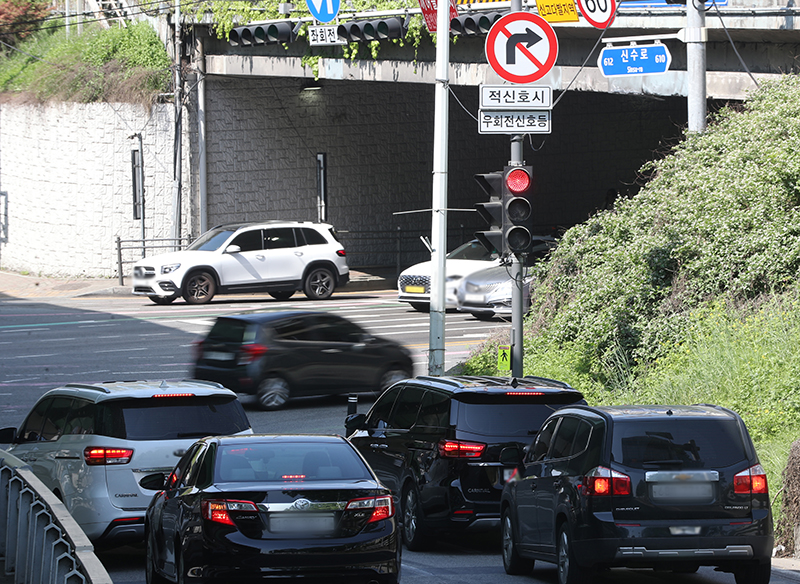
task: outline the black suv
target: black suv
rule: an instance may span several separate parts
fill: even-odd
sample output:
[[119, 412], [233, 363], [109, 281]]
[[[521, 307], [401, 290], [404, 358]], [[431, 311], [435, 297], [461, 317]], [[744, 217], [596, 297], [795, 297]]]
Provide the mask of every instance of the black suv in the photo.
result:
[[519, 448], [507, 448], [500, 457], [518, 472], [506, 485], [502, 498], [503, 563], [508, 574], [529, 573], [536, 559], [557, 563], [559, 584], [587, 583], [597, 569], [617, 566], [664, 569], [690, 573], [705, 565], [734, 573], [737, 584], [767, 584], [770, 578], [773, 529], [766, 477], [742, 419], [732, 411], [713, 405], [681, 406], [568, 407], [549, 417], [525, 456]]
[[345, 423], [350, 440], [367, 460], [380, 479], [399, 498], [402, 512], [404, 539], [409, 550], [423, 549], [429, 536], [436, 531], [498, 527], [500, 520], [500, 496], [505, 482], [513, 469], [504, 468], [498, 459], [502, 449], [511, 445], [520, 447], [530, 441], [546, 418], [554, 411], [569, 404], [585, 403], [582, 394], [562, 382], [536, 377], [512, 378], [490, 377], [416, 377], [396, 384], [382, 394], [367, 414], [350, 414]]
[[378, 394], [397, 381], [413, 376], [413, 365], [410, 353], [405, 347], [389, 339], [374, 336], [353, 322], [332, 314], [307, 311], [258, 313], [219, 317], [205, 338], [197, 343], [193, 377], [220, 383], [236, 392], [255, 395], [261, 408], [271, 410], [282, 408], [290, 397], [368, 391]]

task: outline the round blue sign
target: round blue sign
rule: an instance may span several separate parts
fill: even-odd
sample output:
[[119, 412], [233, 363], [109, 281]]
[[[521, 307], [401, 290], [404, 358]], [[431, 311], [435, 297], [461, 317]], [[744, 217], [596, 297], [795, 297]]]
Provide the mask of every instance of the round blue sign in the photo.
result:
[[323, 23], [327, 23], [333, 21], [339, 13], [340, 7], [340, 0], [306, 0], [308, 8], [314, 18]]

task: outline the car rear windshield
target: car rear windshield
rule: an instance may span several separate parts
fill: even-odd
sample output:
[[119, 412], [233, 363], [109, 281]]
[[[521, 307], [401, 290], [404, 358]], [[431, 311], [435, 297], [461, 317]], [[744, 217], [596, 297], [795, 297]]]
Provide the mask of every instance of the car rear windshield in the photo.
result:
[[219, 318], [212, 327], [207, 338], [214, 341], [239, 344], [245, 342], [252, 342], [255, 336], [256, 326], [249, 326], [249, 323], [240, 320], [225, 318]]
[[540, 396], [477, 396], [470, 399], [470, 403], [465, 403], [464, 397], [459, 396], [458, 419], [457, 425], [460, 430], [484, 435], [510, 437], [521, 437], [526, 441], [537, 433], [545, 419], [556, 410], [568, 404], [582, 401], [582, 396], [579, 392], [555, 393], [547, 398]]
[[182, 397], [110, 400], [98, 404], [99, 428], [98, 434], [130, 440], [164, 440], [198, 438], [211, 435], [225, 435], [234, 434], [251, 429], [242, 405], [236, 397], [224, 396], [188, 396]]
[[688, 420], [654, 420], [633, 419], [615, 421], [613, 428], [612, 451], [612, 460], [625, 466], [638, 469], [661, 468], [720, 468], [727, 467], [747, 459], [747, 455], [741, 432], [735, 420], [696, 419]]
[[222, 446], [219, 451], [216, 467], [216, 481], [223, 482], [271, 481], [285, 483], [297, 483], [330, 480], [368, 480], [373, 478], [365, 464], [349, 444], [343, 442], [337, 443], [277, 442], [253, 443]]

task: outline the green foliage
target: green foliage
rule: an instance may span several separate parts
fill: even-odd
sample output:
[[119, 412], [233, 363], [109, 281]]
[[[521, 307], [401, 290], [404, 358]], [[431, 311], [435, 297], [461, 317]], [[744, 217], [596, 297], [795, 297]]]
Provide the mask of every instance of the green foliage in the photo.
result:
[[20, 47], [24, 52], [15, 52], [0, 61], [0, 90], [7, 92], [26, 92], [41, 101], [56, 99], [84, 102], [103, 101], [128, 101], [142, 103], [150, 103], [153, 95], [168, 88], [170, 79], [170, 60], [163, 45], [153, 29], [144, 22], [126, 27], [102, 30], [98, 27], [86, 26], [82, 35], [72, 33], [68, 38], [64, 29], [53, 32], [43, 31], [25, 41]]
[[[195, 17], [199, 19], [210, 13], [210, 19], [214, 24], [214, 29], [218, 38], [228, 40], [232, 28], [253, 22], [285, 18], [278, 11], [278, 3], [273, 0], [259, 0], [255, 2], [245, 2], [238, 0], [214, 0], [214, 1], [197, 4]], [[421, 15], [414, 15], [408, 21], [408, 27], [403, 38], [363, 43], [350, 43], [337, 49], [338, 53], [332, 53], [330, 47], [309, 47], [302, 59], [303, 66], [311, 67], [313, 74], [318, 77], [319, 60], [324, 57], [345, 58], [353, 62], [358, 59], [377, 59], [383, 42], [391, 42], [401, 46], [412, 46], [416, 52], [425, 36], [430, 36]], [[416, 0], [345, 0], [339, 14], [362, 13], [372, 11], [399, 10], [419, 7]], [[294, 2], [294, 11], [285, 17], [289, 19], [306, 18], [312, 16], [305, 2]], [[307, 37], [307, 23], [299, 30], [298, 37]]]

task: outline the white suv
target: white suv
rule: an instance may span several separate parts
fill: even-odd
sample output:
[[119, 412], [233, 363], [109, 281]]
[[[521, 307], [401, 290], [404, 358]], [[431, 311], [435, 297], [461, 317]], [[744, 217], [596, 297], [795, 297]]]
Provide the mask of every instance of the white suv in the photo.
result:
[[236, 394], [216, 383], [194, 380], [177, 382], [113, 382], [98, 384], [70, 384], [48, 391], [37, 402], [19, 429], [7, 428], [0, 430], [0, 444], [10, 444], [6, 451], [30, 465], [32, 470], [61, 500], [88, 537], [94, 542], [111, 546], [143, 541], [145, 512], [155, 492], [140, 486], [139, 481], [147, 475], [159, 472], [169, 473], [189, 447], [199, 438], [212, 435], [252, 434], [250, 424]]
[[336, 287], [344, 286], [349, 280], [349, 269], [344, 248], [337, 240], [332, 225], [306, 222], [270, 221], [262, 223], [243, 223], [218, 226], [203, 234], [185, 250], [144, 258], [133, 265], [133, 295], [147, 295], [156, 304], [169, 304], [181, 295], [189, 304], [206, 304], [218, 293], [253, 292], [266, 292], [278, 300], [285, 300], [301, 289], [310, 299], [325, 299], [330, 297]]

